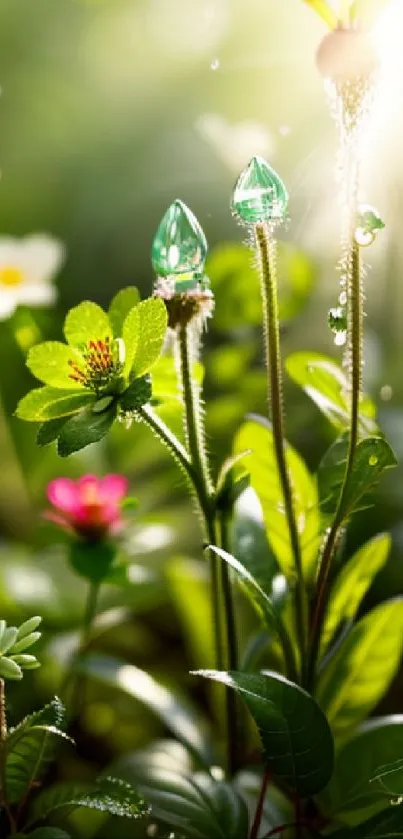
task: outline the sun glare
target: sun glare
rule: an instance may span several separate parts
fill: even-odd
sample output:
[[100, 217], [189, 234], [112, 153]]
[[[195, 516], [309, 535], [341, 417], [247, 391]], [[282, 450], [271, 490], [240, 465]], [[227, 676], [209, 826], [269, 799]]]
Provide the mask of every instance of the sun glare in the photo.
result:
[[383, 68], [384, 73], [391, 73], [395, 74], [403, 68], [403, 52], [402, 47], [403, 25], [403, 5], [402, 0], [391, 0], [376, 22], [373, 29], [373, 36], [375, 43]]

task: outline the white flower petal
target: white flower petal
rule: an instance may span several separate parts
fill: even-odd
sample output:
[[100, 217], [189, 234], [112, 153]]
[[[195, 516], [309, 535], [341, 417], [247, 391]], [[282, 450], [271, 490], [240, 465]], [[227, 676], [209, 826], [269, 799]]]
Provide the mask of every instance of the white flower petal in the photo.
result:
[[57, 298], [57, 289], [52, 285], [39, 282], [31, 282], [29, 283], [24, 283], [17, 287], [16, 290], [15, 295], [19, 304], [34, 306], [49, 305], [54, 304]]
[[4, 290], [0, 288], [0, 320], [7, 319], [15, 310], [18, 304], [17, 296], [14, 289], [7, 290], [9, 289]]
[[8, 267], [21, 268], [21, 257], [22, 253], [21, 244], [24, 240], [20, 240], [12, 237], [0, 237], [0, 268]]
[[20, 241], [20, 254], [18, 266], [23, 269], [28, 283], [40, 284], [41, 283], [48, 283], [53, 279], [60, 269], [65, 257], [65, 248], [61, 242], [45, 234], [35, 234]]

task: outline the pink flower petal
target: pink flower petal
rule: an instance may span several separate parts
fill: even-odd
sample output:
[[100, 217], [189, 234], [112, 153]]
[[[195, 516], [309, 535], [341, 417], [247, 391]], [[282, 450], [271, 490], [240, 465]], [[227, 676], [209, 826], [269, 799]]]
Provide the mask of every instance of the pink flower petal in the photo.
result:
[[44, 511], [42, 514], [42, 518], [55, 524], [62, 529], [70, 533], [75, 532], [69, 520], [58, 514], [51, 511]]
[[75, 482], [71, 479], [67, 478], [59, 478], [49, 482], [47, 489], [47, 495], [48, 499], [52, 505], [63, 512], [72, 515], [76, 513], [77, 509], [80, 505], [80, 501], [79, 496]]
[[116, 502], [122, 500], [128, 492], [129, 486], [129, 481], [122, 475], [114, 474], [110, 474], [99, 480], [103, 498], [111, 503], [115, 501]]

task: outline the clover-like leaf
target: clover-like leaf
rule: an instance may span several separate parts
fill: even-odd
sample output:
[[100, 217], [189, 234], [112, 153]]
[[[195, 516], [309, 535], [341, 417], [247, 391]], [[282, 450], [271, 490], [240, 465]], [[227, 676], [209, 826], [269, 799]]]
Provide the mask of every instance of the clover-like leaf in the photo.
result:
[[81, 409], [95, 400], [95, 395], [82, 389], [73, 391], [44, 386], [44, 387], [31, 390], [26, 396], [22, 398], [18, 404], [16, 411], [16, 415], [21, 419], [33, 422], [40, 422], [57, 419], [75, 414]]
[[140, 295], [138, 289], [133, 286], [129, 286], [122, 289], [114, 296], [109, 307], [108, 314], [109, 320], [111, 324], [115, 338], [120, 337], [122, 334], [124, 321], [128, 314], [140, 301]]
[[60, 456], [65, 457], [103, 439], [111, 428], [116, 417], [117, 410], [117, 406], [114, 401], [106, 410], [100, 412], [96, 412], [90, 407], [85, 409], [71, 418], [63, 427], [58, 438], [58, 452]]
[[30, 349], [27, 358], [27, 365], [34, 376], [45, 384], [57, 388], [77, 390], [77, 382], [71, 378], [72, 371], [71, 362], [82, 364], [82, 359], [79, 354], [72, 348], [66, 345], [56, 341], [48, 341], [36, 345]]
[[333, 739], [330, 728], [325, 716], [313, 698], [301, 688], [278, 674], [269, 672], [257, 675], [238, 672], [222, 672], [209, 670], [196, 673], [223, 684], [238, 692], [248, 707], [259, 730], [264, 752], [266, 768], [273, 776], [303, 797], [307, 797], [319, 792], [326, 786], [332, 774], [334, 759]]
[[64, 332], [67, 342], [73, 347], [78, 347], [91, 341], [100, 339], [104, 341], [108, 338], [111, 342], [113, 338], [112, 328], [108, 316], [100, 306], [93, 302], [89, 301], [83, 301], [69, 311], [66, 317], [64, 325]]

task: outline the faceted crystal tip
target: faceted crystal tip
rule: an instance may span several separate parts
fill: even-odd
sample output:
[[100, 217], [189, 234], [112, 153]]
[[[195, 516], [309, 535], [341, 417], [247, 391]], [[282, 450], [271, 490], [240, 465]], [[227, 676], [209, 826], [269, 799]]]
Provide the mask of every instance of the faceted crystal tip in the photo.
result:
[[175, 277], [176, 282], [180, 282], [178, 275], [185, 275], [188, 281], [189, 273], [202, 275], [207, 254], [207, 241], [201, 226], [193, 213], [182, 200], [176, 199], [170, 206], [163, 217], [157, 230], [152, 246], [151, 256], [153, 268], [159, 277]]
[[232, 200], [232, 208], [234, 212], [245, 224], [254, 224], [264, 222], [279, 222], [285, 218], [289, 199], [287, 189], [279, 176], [262, 157], [254, 156], [239, 177], [234, 189]]

